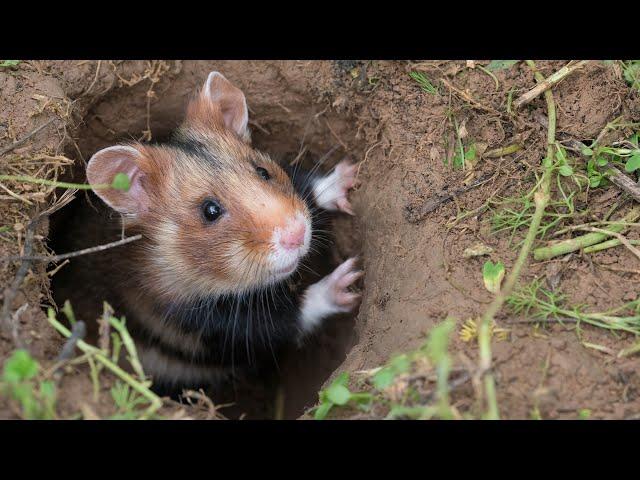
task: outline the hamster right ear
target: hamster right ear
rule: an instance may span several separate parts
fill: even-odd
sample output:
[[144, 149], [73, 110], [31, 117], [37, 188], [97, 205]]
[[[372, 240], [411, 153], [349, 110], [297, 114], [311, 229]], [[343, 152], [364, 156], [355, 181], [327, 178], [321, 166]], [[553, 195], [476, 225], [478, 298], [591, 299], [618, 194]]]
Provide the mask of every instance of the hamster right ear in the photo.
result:
[[143, 186], [145, 175], [140, 168], [140, 162], [143, 156], [135, 147], [122, 145], [109, 147], [101, 150], [94, 154], [88, 162], [86, 174], [89, 185], [111, 185], [116, 174], [125, 173], [130, 181], [130, 188], [126, 191], [110, 188], [97, 188], [92, 190], [109, 206], [122, 214], [135, 215], [145, 212], [149, 206], [149, 197]]
[[235, 132], [239, 137], [244, 138], [248, 136], [249, 132], [247, 127], [248, 123], [248, 109], [244, 93], [230, 82], [220, 72], [214, 71], [209, 74], [207, 79], [201, 92], [202, 99], [217, 108], [221, 114], [225, 127]]

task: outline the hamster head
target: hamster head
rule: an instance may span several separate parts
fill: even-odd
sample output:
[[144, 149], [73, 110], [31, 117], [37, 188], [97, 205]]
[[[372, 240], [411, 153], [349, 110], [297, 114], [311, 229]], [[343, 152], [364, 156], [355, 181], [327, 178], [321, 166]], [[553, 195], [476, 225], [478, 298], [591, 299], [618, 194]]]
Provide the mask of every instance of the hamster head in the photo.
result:
[[[247, 292], [266, 287], [290, 276], [309, 251], [312, 234], [311, 214], [304, 200], [297, 194], [287, 173], [268, 156], [252, 148], [249, 142], [247, 105], [243, 93], [217, 72], [212, 72], [200, 93], [189, 103], [185, 121], [168, 143], [155, 145], [137, 143], [106, 148], [93, 155], [87, 166], [87, 178], [97, 195], [109, 206], [122, 214], [127, 228], [143, 234], [144, 240], [136, 248], [141, 257], [131, 260], [139, 263], [140, 272], [158, 294], [174, 299]], [[96, 186], [110, 184], [119, 172], [127, 173], [131, 187], [126, 191]]]

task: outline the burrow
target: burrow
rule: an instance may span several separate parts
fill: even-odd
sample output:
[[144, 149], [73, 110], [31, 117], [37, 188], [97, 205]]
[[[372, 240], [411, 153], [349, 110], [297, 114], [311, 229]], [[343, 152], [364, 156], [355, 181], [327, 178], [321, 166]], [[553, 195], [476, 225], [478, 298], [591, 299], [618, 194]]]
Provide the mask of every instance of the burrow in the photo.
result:
[[[354, 145], [355, 122], [326, 108], [303, 90], [274, 76], [268, 68], [260, 74], [252, 71], [251, 81], [246, 82], [246, 65], [231, 62], [222, 72], [245, 92], [249, 109], [253, 145], [283, 163], [297, 159], [304, 168], [311, 168], [321, 159], [325, 159], [320, 169], [327, 171], [345, 156], [360, 158], [363, 152], [345, 149], [346, 143]], [[148, 102], [144, 86], [111, 90], [87, 111], [72, 134], [75, 141], [66, 153], [77, 160], [72, 171], [67, 174], [65, 180], [85, 182], [85, 162], [99, 149], [124, 141], [142, 138], [148, 129], [154, 141], [164, 139], [183, 119], [187, 102], [205, 79], [212, 62], [192, 62], [172, 77], [159, 83], [155, 90], [153, 101]], [[357, 340], [354, 328], [354, 314], [332, 318], [321, 333], [312, 338], [302, 349], [291, 349], [278, 362], [277, 373], [265, 379], [249, 379], [250, 386], [234, 385], [212, 400], [217, 403], [230, 401], [236, 404], [226, 409], [225, 414], [232, 417], [245, 414], [250, 418], [297, 418], [316, 403], [318, 390], [341, 363]], [[337, 214], [333, 219], [333, 243], [330, 256], [322, 267], [327, 271], [349, 256], [361, 254], [358, 220]], [[69, 250], [61, 233], [80, 218], [88, 218], [79, 210], [91, 208], [86, 195], [80, 193], [76, 199], [52, 217], [49, 244], [58, 254]], [[62, 292], [74, 286], [74, 279], [60, 273], [52, 278], [52, 294], [59, 304], [64, 301]], [[97, 296], [89, 300], [102, 304], [102, 299]], [[87, 235], [87, 247], [91, 246], [91, 235]], [[91, 232], [91, 225], [85, 225], [86, 230]]]

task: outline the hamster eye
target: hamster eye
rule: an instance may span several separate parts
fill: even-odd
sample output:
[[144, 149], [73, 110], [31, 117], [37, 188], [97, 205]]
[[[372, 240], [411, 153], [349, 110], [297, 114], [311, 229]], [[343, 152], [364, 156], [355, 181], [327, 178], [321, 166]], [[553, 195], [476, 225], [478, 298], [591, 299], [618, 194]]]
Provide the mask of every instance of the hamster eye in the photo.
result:
[[204, 219], [208, 222], [213, 222], [217, 220], [223, 213], [223, 209], [219, 203], [213, 200], [207, 200], [203, 202], [201, 208]]
[[265, 180], [269, 180], [271, 178], [269, 173], [265, 168], [261, 167], [257, 167], [256, 170], [261, 177]]

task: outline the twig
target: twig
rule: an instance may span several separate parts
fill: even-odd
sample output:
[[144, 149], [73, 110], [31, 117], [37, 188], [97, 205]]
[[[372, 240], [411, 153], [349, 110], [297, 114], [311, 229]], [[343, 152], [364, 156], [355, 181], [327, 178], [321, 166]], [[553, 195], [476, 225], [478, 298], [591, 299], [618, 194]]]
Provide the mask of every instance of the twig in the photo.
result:
[[13, 261], [17, 260], [30, 261], [36, 261], [57, 262], [65, 259], [77, 257], [83, 255], [100, 252], [112, 248], [133, 242], [142, 238], [141, 234], [101, 245], [63, 254], [51, 256], [46, 255], [38, 256], [17, 256], [1, 258], [0, 261]]
[[[4, 293], [4, 300], [2, 308], [2, 314], [0, 317], [0, 328], [10, 333], [17, 347], [22, 347], [23, 345], [19, 335], [17, 321], [12, 321], [12, 317], [10, 313], [14, 299], [31, 265], [31, 260], [22, 260], [17, 272], [11, 285]], [[33, 242], [35, 230], [40, 221], [69, 203], [74, 197], [74, 190], [66, 190], [56, 201], [45, 210], [35, 216], [28, 224], [26, 228], [25, 241], [23, 249], [23, 253], [27, 257], [31, 256], [33, 249]]]
[[500, 116], [502, 116], [502, 113], [490, 107], [484, 105], [476, 100], [467, 93], [457, 88], [444, 78], [441, 79], [441, 80], [445, 86], [472, 105], [474, 107], [481, 110]]
[[78, 341], [84, 339], [86, 335], [86, 324], [82, 321], [76, 321], [72, 328], [71, 335], [64, 344], [56, 360], [57, 366], [53, 373], [53, 377], [56, 382], [58, 382], [62, 375], [62, 370], [65, 364], [73, 357]]
[[[9, 288], [5, 290], [2, 312], [2, 328], [11, 335], [16, 346], [22, 348], [23, 344], [19, 335], [17, 322], [12, 322], [10, 311], [15, 297], [31, 265], [31, 261], [25, 259], [21, 264]], [[31, 255], [33, 248], [33, 241], [35, 228], [41, 217], [39, 214], [32, 220], [28, 224], [26, 230], [24, 248], [24, 252], [27, 256]]]
[[426, 201], [420, 206], [416, 208], [412, 208], [409, 206], [405, 206], [405, 217], [408, 222], [412, 223], [416, 223], [422, 220], [430, 213], [438, 208], [442, 205], [451, 201], [455, 198], [465, 193], [474, 188], [476, 188], [491, 180], [492, 175], [486, 174], [471, 184], [461, 188], [452, 192], [441, 192], [435, 195]]
[[524, 105], [529, 103], [536, 98], [557, 84], [569, 75], [577, 70], [586, 66], [589, 62], [589, 60], [582, 60], [570, 66], [568, 65], [563, 67], [555, 73], [537, 84], [534, 88], [524, 94], [513, 103], [514, 108], [517, 109]]
[[0, 157], [11, 151], [20, 145], [24, 143], [30, 138], [35, 135], [42, 130], [55, 121], [57, 117], [51, 119], [33, 130], [20, 139], [7, 146], [3, 147], [0, 151]]

